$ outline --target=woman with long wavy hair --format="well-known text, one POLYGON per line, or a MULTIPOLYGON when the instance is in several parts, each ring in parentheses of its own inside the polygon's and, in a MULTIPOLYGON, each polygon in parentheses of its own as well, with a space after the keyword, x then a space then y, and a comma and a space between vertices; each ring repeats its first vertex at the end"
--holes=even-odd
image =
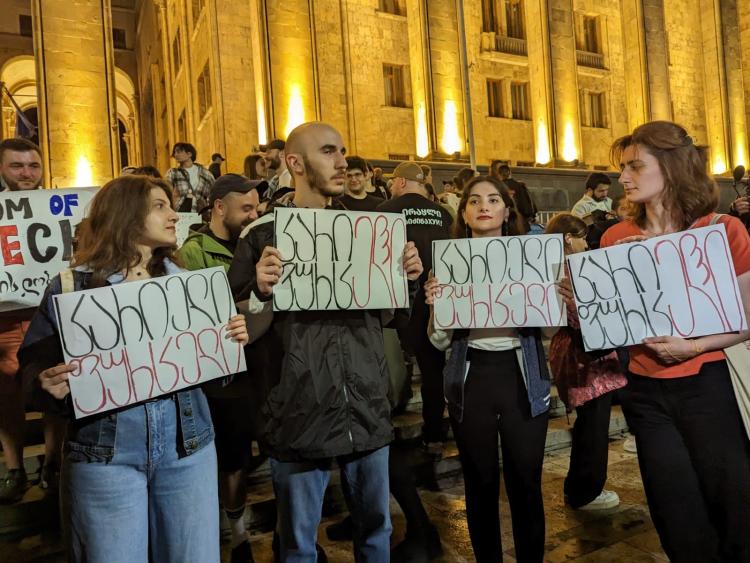
MULTIPOLYGON (((687 339, 675 336, 645 338, 642 344, 630 346, 628 386, 621 391, 624 412, 630 428, 636 438, 639 463, 650 512, 666 554, 673 561, 750 561, 750 446, 734 393, 723 349, 748 339, 748 331, 687 339)), ((629 204, 629 217, 607 230, 601 241, 601 247, 707 226, 717 221, 724 224, 746 314, 750 319, 750 237, 739 219, 728 216, 715 217, 719 190, 707 171, 708 147, 697 145, 684 128, 672 122, 657 121, 638 126, 631 134, 617 140, 612 147, 612 161, 621 171, 620 180, 629 204)))
MULTIPOLYGON (((19 356, 23 376, 38 383, 37 395, 45 401, 45 408, 68 417, 61 485, 65 537, 71 561, 122 563, 154 561, 180 563, 187 561, 219 562, 219 544, 216 457, 209 409, 202 390, 195 386, 142 403, 80 419, 73 418, 68 379, 74 367, 64 363, 52 297, 64 291, 61 276, 54 276, 46 291, 38 311, 32 320, 19 356)), ((174 210, 171 187, 165 181, 141 176, 123 176, 104 185, 92 200, 88 216, 79 229, 78 245, 72 261, 73 291, 154 278, 183 271, 174 260, 177 215, 174 210)), ((244 345, 248 339, 243 315, 236 315, 227 324, 228 335, 244 345)))
MULTIPOLYGON (((545 527, 541 480, 548 417, 550 384, 539 328, 497 328, 462 330, 442 330, 435 327, 431 316, 429 329, 431 342, 439 349, 452 349, 444 373, 444 387, 451 423, 458 447, 465 483, 467 520, 475 558, 480 563, 495 563, 503 559, 499 512, 500 470, 498 460, 498 433, 501 441, 504 479, 511 510, 512 526, 517 560, 530 563, 541 562, 544 554, 545 527)), ((458 210, 455 231, 455 238, 499 237, 524 233, 526 228, 505 185, 492 177, 480 176, 469 181, 465 187, 458 210)), ((432 307, 440 282, 431 273, 424 287, 427 304, 432 307)))

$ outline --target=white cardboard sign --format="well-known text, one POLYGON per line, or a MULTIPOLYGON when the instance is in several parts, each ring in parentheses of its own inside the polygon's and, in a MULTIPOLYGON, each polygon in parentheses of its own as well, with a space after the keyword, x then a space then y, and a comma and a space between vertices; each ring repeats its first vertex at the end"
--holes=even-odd
POLYGON ((96 192, 96 188, 83 188, 49 189, 0 192, 0 312, 35 307, 39 305, 43 293, 52 277, 67 267, 72 254, 75 228, 84 217, 86 207, 96 192))
POLYGON ((568 324, 565 308, 555 283, 562 278, 564 258, 562 234, 549 235, 489 237, 433 241, 433 274, 440 283, 434 305, 434 321, 437 328, 447 329, 472 328, 562 326, 568 324))
POLYGON ((76 419, 130 405, 245 370, 245 360, 242 346, 226 338, 226 324, 236 312, 231 290, 223 267, 206 269, 58 295, 53 298, 65 361, 76 366, 69 379, 76 419))
POLYGON ((587 350, 605 349, 637 344, 647 337, 672 335, 687 338, 746 330, 747 324, 724 225, 719 224, 658 237, 639 242, 623 244, 569 256, 568 262, 584 343, 587 350))
POLYGON ((287 208, 276 208, 275 213, 275 245, 282 255, 283 275, 273 291, 273 306, 275 311, 385 309, 409 307, 408 281, 403 268, 403 254, 406 244, 406 223, 403 214, 287 208))
POLYGON ((176 225, 177 248, 183 247, 182 246, 189 235, 189 229, 191 225, 197 224, 202 222, 201 214, 190 212, 177 212, 179 219, 176 225))

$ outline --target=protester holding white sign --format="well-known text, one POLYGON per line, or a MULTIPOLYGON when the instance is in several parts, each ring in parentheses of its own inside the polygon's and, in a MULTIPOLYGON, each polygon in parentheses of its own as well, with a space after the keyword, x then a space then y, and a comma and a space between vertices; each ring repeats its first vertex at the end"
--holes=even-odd
POLYGON ((409 307, 408 280, 402 264, 402 250, 406 245, 406 222, 402 214, 286 208, 276 208, 274 217, 276 247, 282 258, 282 276, 273 290, 274 311, 385 309, 409 307))
MULTIPOLYGON (((737 403, 723 349, 749 338, 742 319, 750 310, 750 238, 744 226, 737 218, 713 214, 718 204, 718 188, 707 172, 708 148, 696 145, 685 129, 671 122, 657 121, 638 126, 632 134, 617 140, 612 149, 613 161, 621 168, 620 180, 629 203, 630 216, 604 233, 600 248, 669 235, 650 245, 627 245, 633 265, 646 263, 648 267, 627 268, 617 273, 617 286, 635 288, 642 294, 645 308, 661 314, 641 316, 652 321, 656 334, 674 334, 644 338, 642 343, 630 346, 629 382, 620 395, 628 424, 636 439, 639 462, 650 511, 666 555, 673 561, 750 561, 750 446, 737 403), (715 316, 714 335, 686 338, 693 326, 706 322, 709 315, 715 316), (692 232, 718 222, 726 229, 728 255, 719 231, 692 232), (664 289, 669 294, 658 304, 648 288, 664 289), (738 297, 733 284, 726 281, 732 269, 736 273, 738 297), (669 271, 661 271, 661 265, 671 264, 669 271)), ((575 281, 576 298, 589 302, 597 291, 575 281)))
MULTIPOLYGON (((495 259, 479 257, 469 258, 460 272, 446 261, 448 253, 433 254, 433 266, 441 276, 431 275, 424 287, 426 303, 432 307, 431 340, 438 349, 452 348, 444 372, 444 388, 454 435, 459 449, 465 483, 468 527, 477 561, 501 561, 503 557, 499 511, 500 472, 498 460, 498 430, 501 438, 504 477, 510 503, 516 558, 520 561, 542 562, 544 552, 545 528, 541 481, 550 397, 550 381, 539 329, 504 322, 495 327, 485 319, 492 319, 492 312, 485 314, 479 328, 464 330, 441 329, 434 321, 437 314, 436 302, 443 283, 472 281, 473 266, 477 266, 477 279, 482 281, 498 268, 504 272, 504 266, 495 259)), ((502 249, 512 248, 500 239, 526 231, 519 226, 520 218, 505 184, 491 177, 479 176, 466 185, 458 210, 456 226, 456 252, 462 243, 473 255, 482 240, 502 241, 502 249), (469 235, 473 241, 468 244, 459 239, 469 235)), ((558 301, 554 284, 562 266, 562 242, 560 236, 552 237, 529 237, 536 256, 546 256, 537 266, 529 263, 532 252, 527 253, 527 262, 512 267, 535 269, 551 287, 547 300, 558 301)), ((527 278, 515 269, 507 275, 518 280, 527 278)), ((561 313, 558 308, 553 321, 539 324, 559 324, 561 313)), ((524 248, 524 240, 520 237, 514 244, 524 248)))
POLYGON ((243 315, 236 315, 223 272, 208 270, 199 278, 193 273, 178 275, 181 271, 172 260, 175 245, 177 216, 172 206, 172 189, 165 181, 139 176, 124 176, 106 184, 93 199, 87 219, 82 225, 72 269, 53 278, 30 326, 19 355, 23 377, 38 380, 48 408, 67 415, 97 413, 68 423, 63 470, 65 537, 71 560, 183 561, 220 562, 219 544, 216 459, 210 415, 204 393, 199 387, 178 388, 201 382, 203 370, 225 373, 237 369, 236 352, 248 339, 243 315), (206 297, 198 302, 190 298, 196 288, 206 297), (131 292, 127 282, 141 282, 131 292), (119 410, 103 412, 115 405, 123 406, 119 410), (66 365, 63 358, 75 358, 66 365))
POLYGON ((434 326, 439 329, 561 326, 566 324, 565 308, 555 285, 563 276, 563 241, 561 235, 538 235, 540 236, 490 237, 433 241, 433 274, 440 282, 434 305, 434 326))

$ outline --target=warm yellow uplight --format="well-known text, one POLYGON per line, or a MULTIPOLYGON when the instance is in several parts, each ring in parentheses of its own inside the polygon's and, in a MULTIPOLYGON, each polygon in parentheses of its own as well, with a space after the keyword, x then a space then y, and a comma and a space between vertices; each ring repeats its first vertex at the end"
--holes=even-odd
POLYGON ((712 173, 716 175, 722 174, 727 172, 727 165, 725 160, 723 156, 719 154, 713 158, 712 167, 712 173))
POLYGON ((735 166, 740 166, 738 165, 746 166, 748 165, 747 152, 744 139, 737 139, 735 146, 735 155, 734 162, 735 166))
POLYGON ((76 166, 76 177, 74 183, 74 187, 90 187, 94 185, 91 165, 85 156, 81 155, 76 166))
POLYGON ((536 154, 535 159, 538 164, 545 165, 549 163, 551 159, 550 155, 548 134, 546 125, 543 121, 539 121, 537 128, 536 147, 536 154))
POLYGON ((428 156, 429 152, 429 143, 427 126, 426 111, 424 104, 419 103, 417 117, 416 155, 421 158, 428 156))
POLYGON ((570 162, 578 159, 578 152, 575 141, 575 137, 572 123, 568 122, 565 126, 564 135, 564 142, 562 154, 565 161, 570 162))
POLYGON ((261 146, 267 144, 268 140, 267 129, 265 115, 265 111, 264 102, 261 98, 257 98, 256 110, 257 112, 258 134, 258 142, 261 146))
POLYGON ((444 107, 443 122, 442 150, 447 154, 452 154, 460 151, 462 147, 462 143, 458 133, 457 112, 455 101, 447 100, 444 107))
POLYGON ((284 132, 286 137, 297 126, 305 122, 305 113, 303 101, 299 85, 292 85, 289 101, 287 120, 284 132))

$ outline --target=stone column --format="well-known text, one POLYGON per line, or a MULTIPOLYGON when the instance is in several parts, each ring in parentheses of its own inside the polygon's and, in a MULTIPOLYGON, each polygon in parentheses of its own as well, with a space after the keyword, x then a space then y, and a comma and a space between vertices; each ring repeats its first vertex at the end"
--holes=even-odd
POLYGON ((718 4, 718 0, 700 0, 703 53, 704 79, 704 90, 708 141, 711 151, 711 168, 714 174, 720 174, 726 172, 729 166, 727 145, 728 141, 728 112, 726 90, 726 75, 724 65, 724 53, 721 24, 721 18, 718 4))
POLYGON ((573 0, 549 0, 549 28, 551 51, 552 87, 554 108, 554 123, 555 127, 554 156, 558 162, 571 162, 581 159, 581 141, 575 34, 573 18, 573 0))
MULTIPOLYGON (((721 0, 720 5, 720 26, 723 42, 728 116, 730 151, 728 155, 729 169, 741 164, 747 166, 750 162, 748 158, 748 143, 747 116, 745 112, 746 100, 747 95, 744 90, 743 77, 742 51, 738 5, 738 0, 721 0)), ((747 6, 747 1, 739 0, 747 6)))
POLYGON ((431 154, 434 149, 433 141, 434 135, 428 116, 432 114, 431 85, 431 74, 429 64, 429 37, 427 29, 428 22, 424 4, 424 0, 406 0, 407 16, 409 20, 408 33, 410 72, 416 144, 415 151, 418 157, 426 157, 431 154))
POLYGON ((552 97, 550 67, 550 42, 548 12, 546 0, 541 0, 537 2, 530 2, 525 5, 525 20, 527 32, 527 41, 527 52, 529 72, 529 85, 532 116, 534 127, 534 137, 535 159, 538 164, 546 165, 551 161, 553 152, 552 141, 553 122, 552 115, 552 97))
POLYGON ((645 31, 646 58, 648 72, 649 120, 672 120, 672 116, 667 45, 663 0, 642 0, 643 20, 645 31))
POLYGON ((648 121, 649 111, 649 94, 648 71, 646 59, 646 44, 644 26, 643 0, 622 0, 621 4, 624 65, 626 70, 625 91, 627 103, 628 126, 631 131, 636 127, 648 121))
POLYGON ((45 184, 54 187, 65 187, 77 185, 101 185, 119 174, 119 148, 115 98, 113 50, 112 46, 110 0, 76 0, 74 4, 52 0, 33 0, 32 4, 35 27, 34 37, 39 93, 40 138, 45 159, 45 184))

